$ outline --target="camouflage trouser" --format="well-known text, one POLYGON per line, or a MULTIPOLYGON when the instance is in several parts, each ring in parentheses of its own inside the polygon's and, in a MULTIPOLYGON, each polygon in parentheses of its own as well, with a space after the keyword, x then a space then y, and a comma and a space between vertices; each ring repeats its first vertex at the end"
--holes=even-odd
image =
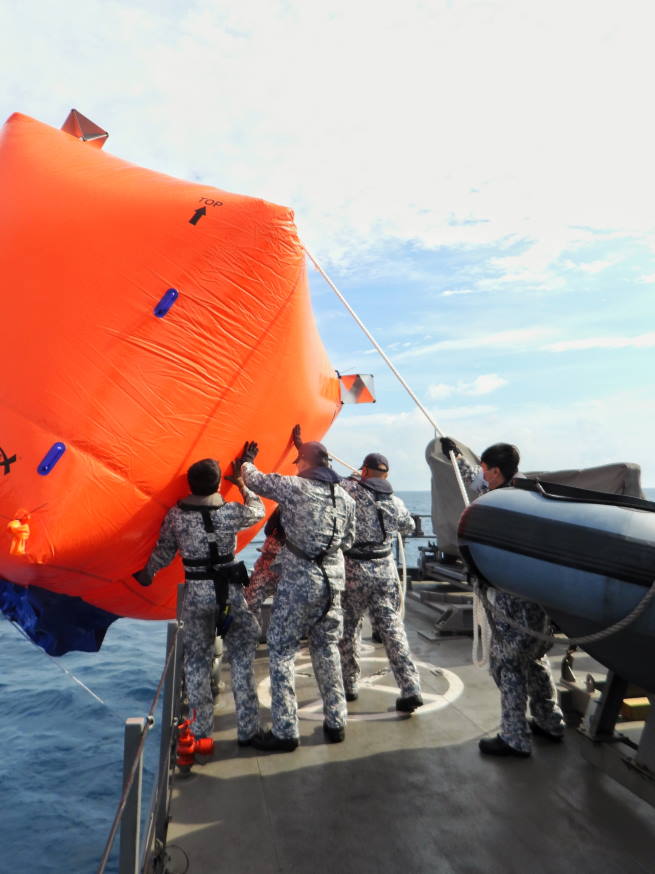
POLYGON ((232 622, 224 638, 225 658, 231 667, 232 689, 235 705, 238 739, 245 740, 251 738, 260 728, 257 696, 254 673, 254 658, 261 631, 258 621, 248 607, 242 587, 231 585, 229 599, 232 622))
POLYGON ((190 728, 197 737, 211 737, 213 730, 214 705, 210 682, 216 632, 215 612, 216 602, 213 583, 208 581, 197 581, 186 584, 182 618, 184 623, 183 634, 184 656, 184 676, 191 718, 195 710, 195 721, 190 728))
POLYGON ((345 726, 347 713, 342 681, 338 645, 342 630, 341 593, 336 592, 330 610, 323 616, 329 597, 328 587, 322 578, 312 577, 281 578, 273 604, 267 638, 270 659, 272 730, 279 738, 297 738, 299 734, 295 689, 294 662, 301 638, 307 637, 315 676, 323 700, 326 725, 334 728, 345 726))
MULTIPOLYGON (((213 730, 214 704, 211 688, 211 672, 216 632, 216 601, 214 585, 209 581, 195 581, 186 585, 183 613, 184 670, 186 689, 191 713, 196 712, 195 721, 191 728, 196 737, 211 737, 213 730)), ((232 666, 232 681, 239 737, 244 739, 249 737, 258 730, 258 710, 253 671, 253 659, 259 632, 258 624, 248 609, 240 586, 230 586, 230 601, 233 620, 225 639, 225 653, 232 666)))
POLYGON ((373 627, 379 632, 395 678, 403 697, 420 694, 419 674, 412 659, 404 626, 399 613, 399 583, 395 573, 388 573, 382 561, 358 562, 346 559, 346 589, 344 595, 344 624, 343 637, 339 644, 345 692, 356 693, 360 674, 359 658, 360 648, 360 631, 363 614, 368 610, 373 627))
POLYGON ((556 691, 547 656, 528 658, 518 655, 508 656, 495 651, 493 645, 490 654, 490 672, 501 693, 501 727, 500 736, 505 742, 516 749, 526 752, 531 750, 530 732, 526 717, 526 708, 528 701, 531 714, 540 727, 553 734, 563 734, 563 721, 562 712, 557 702, 556 691))

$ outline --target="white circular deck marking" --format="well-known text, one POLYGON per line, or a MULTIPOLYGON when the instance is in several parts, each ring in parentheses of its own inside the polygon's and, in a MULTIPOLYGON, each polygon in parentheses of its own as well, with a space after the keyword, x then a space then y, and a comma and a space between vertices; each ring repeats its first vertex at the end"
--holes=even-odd
MULTIPOLYGON (((461 679, 453 672, 425 662, 415 661, 416 666, 444 678, 448 683, 448 689, 442 694, 421 692, 424 705, 415 711, 413 716, 422 716, 442 709, 455 701, 462 693, 464 685, 461 679)), ((386 670, 361 679, 359 685, 360 693, 365 690, 373 690, 392 695, 395 701, 399 694, 397 687, 376 682, 380 675, 390 673, 393 679, 387 657, 361 656, 360 663, 377 663, 386 665, 386 670)), ((395 710, 380 712, 348 713, 348 721, 368 721, 388 719, 396 719, 406 715, 395 710)), ((297 709, 299 718, 313 720, 323 720, 323 700, 319 698, 297 709)), ((257 691, 261 704, 270 707, 271 702, 270 689, 270 677, 266 677, 259 683, 257 691)), ((304 670, 312 668, 311 661, 302 653, 295 667, 297 675, 302 675, 304 670)), ((313 674, 305 674, 305 677, 313 677, 313 674)))

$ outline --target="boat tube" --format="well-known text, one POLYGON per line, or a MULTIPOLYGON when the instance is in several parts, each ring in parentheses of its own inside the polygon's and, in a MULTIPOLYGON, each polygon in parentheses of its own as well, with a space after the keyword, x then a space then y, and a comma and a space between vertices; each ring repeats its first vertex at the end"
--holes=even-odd
MULTIPOLYGON (((436 535, 439 553, 456 558, 459 554, 457 543, 457 526, 463 507, 462 497, 449 459, 443 453, 439 439, 435 437, 426 447, 425 456, 431 475, 431 511, 433 530, 436 535)), ((641 486, 641 467, 634 462, 615 462, 594 467, 548 471, 522 472, 526 477, 544 482, 560 484, 612 494, 644 498, 641 486)), ((454 440, 466 462, 472 466, 480 465, 480 458, 472 449, 458 440, 454 440)), ((476 493, 467 488, 469 500, 475 500, 476 493)))
MULTIPOLYGON (((634 497, 612 495, 529 479, 515 479, 512 487, 496 489, 474 501, 460 518, 458 534, 460 548, 472 572, 495 588, 540 604, 568 637, 586 636, 607 629, 628 615, 645 596, 655 579, 655 503, 634 497)), ((636 620, 618 632, 584 646, 591 655, 619 675, 651 692, 655 690, 655 603, 651 602, 636 620)))

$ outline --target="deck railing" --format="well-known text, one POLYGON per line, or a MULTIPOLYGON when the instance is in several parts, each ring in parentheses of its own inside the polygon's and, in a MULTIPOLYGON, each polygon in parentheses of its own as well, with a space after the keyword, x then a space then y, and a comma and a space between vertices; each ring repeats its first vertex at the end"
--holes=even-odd
POLYGON ((182 672, 181 668, 182 650, 179 617, 183 586, 178 593, 178 621, 168 622, 165 664, 147 716, 127 719, 125 723, 123 769, 123 790, 96 874, 105 874, 116 837, 120 829, 118 874, 157 874, 164 871, 164 852, 170 802, 176 742, 174 731, 179 712, 182 672), (152 792, 149 809, 141 840, 143 758, 149 733, 155 724, 155 717, 160 697, 162 697, 160 746, 158 767, 152 792))

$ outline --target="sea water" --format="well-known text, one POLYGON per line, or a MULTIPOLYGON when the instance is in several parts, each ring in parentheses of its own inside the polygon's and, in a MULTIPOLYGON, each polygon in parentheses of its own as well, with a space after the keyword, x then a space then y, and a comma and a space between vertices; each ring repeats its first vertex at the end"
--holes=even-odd
MULTIPOLYGON (((2 812, 0 874, 90 874, 97 869, 121 794, 124 721, 130 717, 143 717, 147 714, 163 668, 167 623, 122 619, 110 626, 100 653, 71 653, 55 659, 46 655, 0 614, 0 643, 3 752, 0 762, 0 791, 4 803, 2 812)), ((144 805, 147 809, 159 750, 159 728, 157 724, 147 743, 144 770, 144 805)), ((421 514, 425 536, 431 537, 430 492, 398 492, 412 513, 421 514)), ((419 547, 428 539, 406 541, 407 565, 415 566, 419 547)), ((260 536, 240 554, 250 568, 256 559, 260 536)), ((117 839, 108 872, 116 872, 117 839)), ((649 489, 646 496, 655 501, 655 489, 649 489)))

